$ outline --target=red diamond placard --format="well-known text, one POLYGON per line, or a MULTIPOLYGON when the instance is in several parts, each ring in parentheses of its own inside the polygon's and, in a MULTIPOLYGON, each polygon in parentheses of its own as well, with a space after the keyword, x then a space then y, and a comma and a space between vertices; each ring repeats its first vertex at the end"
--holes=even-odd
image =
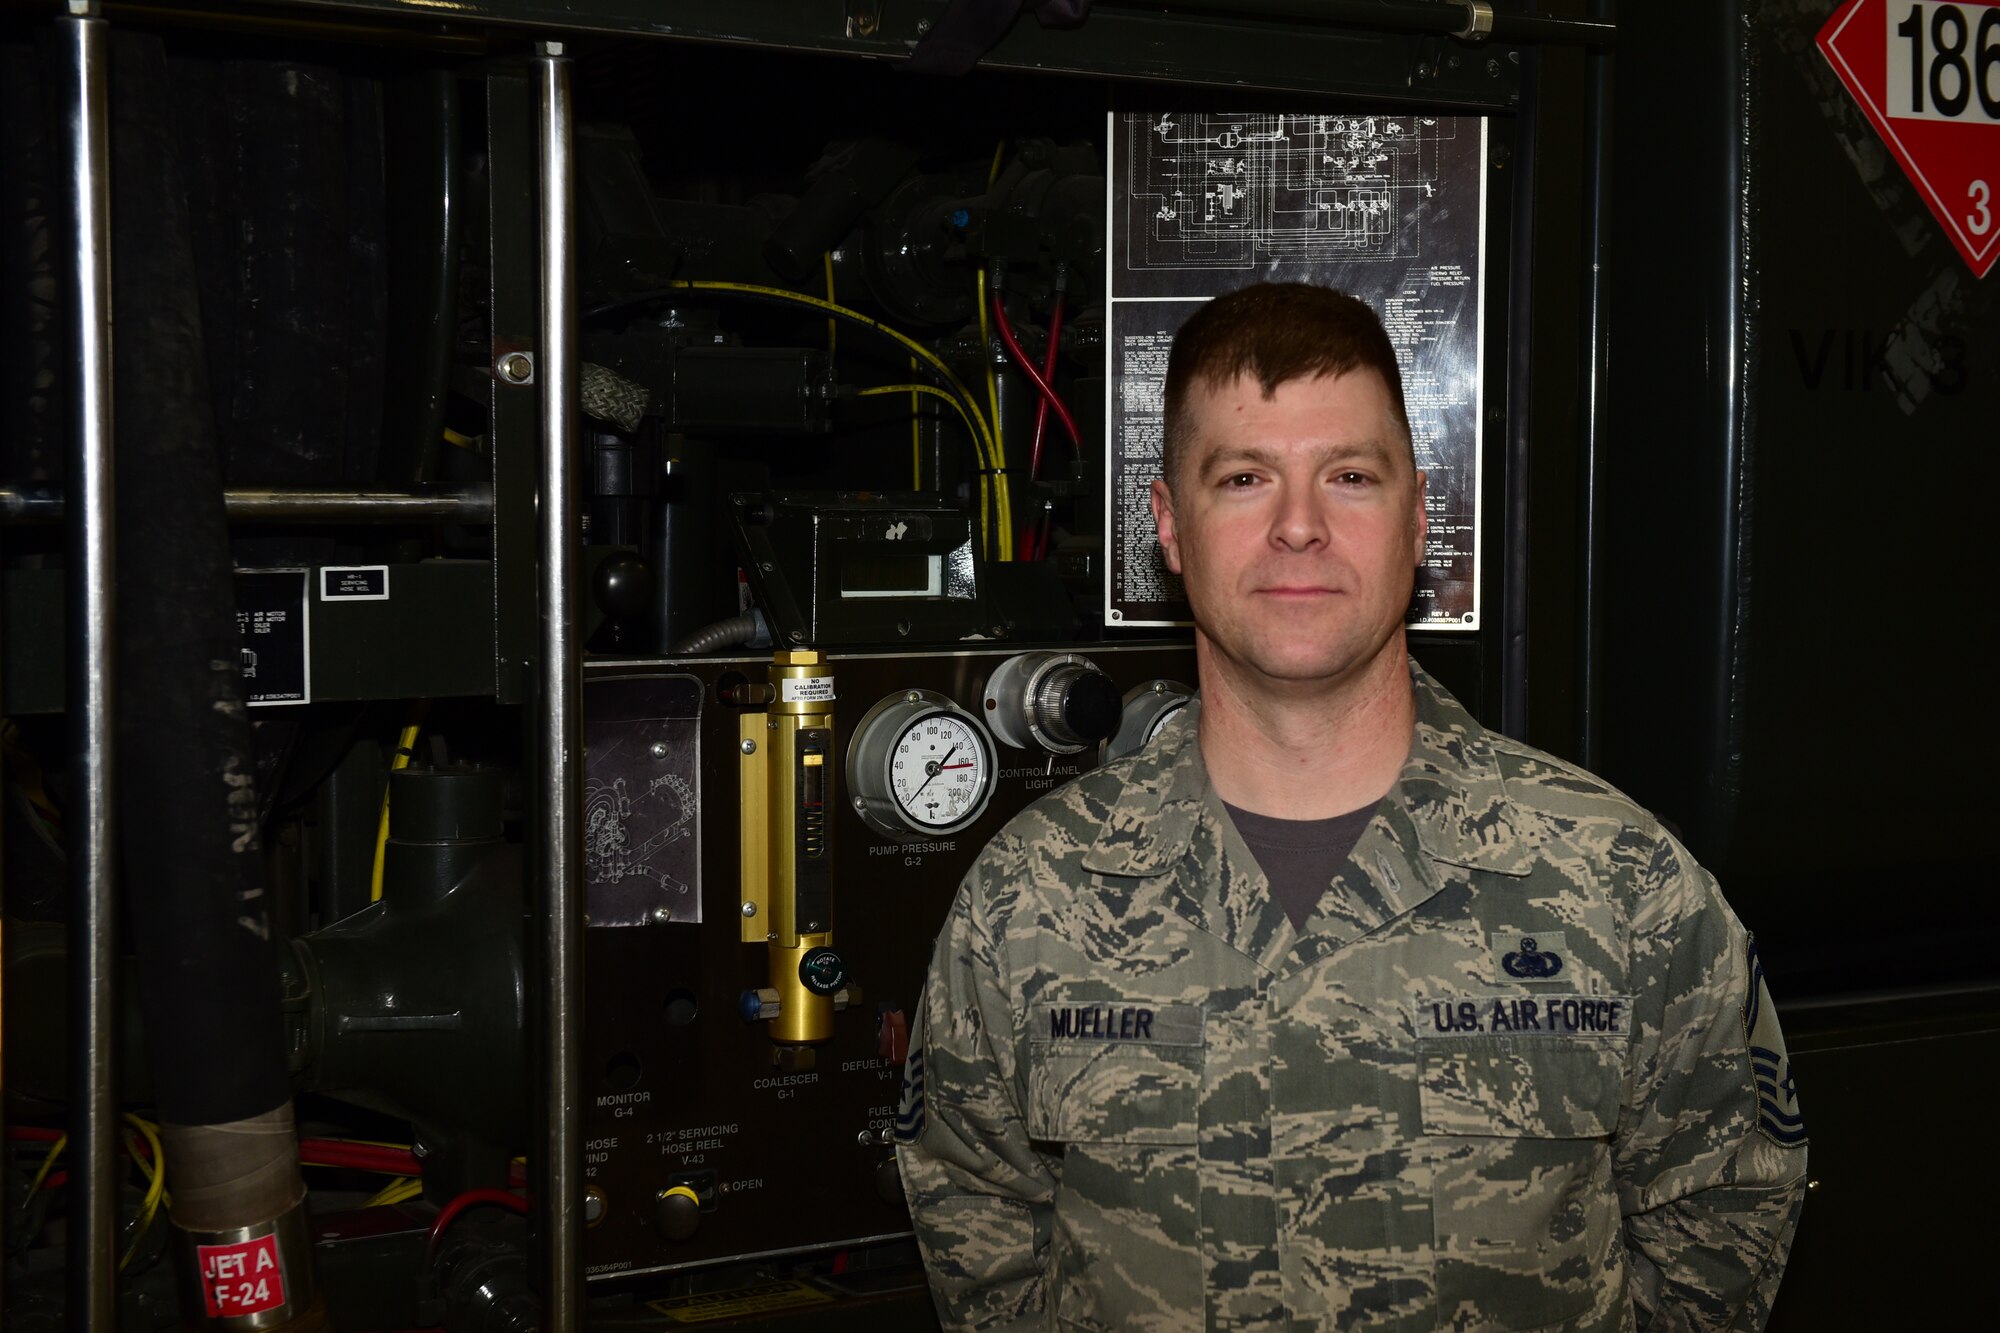
POLYGON ((1917 189, 1977 278, 1984 276, 2000 255, 2000 0, 1847 0, 1818 33, 1817 45, 1917 189))

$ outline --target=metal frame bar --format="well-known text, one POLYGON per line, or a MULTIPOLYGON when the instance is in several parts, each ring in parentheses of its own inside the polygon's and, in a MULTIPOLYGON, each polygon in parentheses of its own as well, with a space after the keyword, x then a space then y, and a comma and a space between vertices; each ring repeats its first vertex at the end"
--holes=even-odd
MULTIPOLYGON (((406 522, 441 521, 481 524, 493 521, 493 496, 490 486, 474 486, 461 489, 420 492, 337 490, 302 488, 235 488, 224 491, 225 512, 231 522, 396 524, 406 522)), ((32 483, 15 486, 0 486, 0 523, 55 523, 65 518, 67 493, 61 485, 32 483)))
POLYGON ((577 598, 581 553, 575 463, 578 361, 569 62, 560 43, 541 43, 532 62, 537 84, 537 135, 540 157, 540 268, 539 387, 542 469, 538 527, 540 563, 540 632, 534 726, 541 766, 537 821, 542 848, 542 969, 544 1149, 538 1161, 544 1327, 557 1333, 580 1329, 583 1309, 581 1103, 582 979, 581 776, 581 647, 577 598))
MULTIPOLYGON (((1520 47, 1513 34, 1502 36, 1503 19, 1519 24, 1518 16, 1493 15, 1494 30, 1485 41, 1458 39, 1452 33, 1473 24, 1471 5, 1337 0, 1350 14, 1349 22, 1328 17, 1320 0, 1212 0, 1203 13, 1126 1, 1098 5, 1079 27, 1055 29, 1018 21, 979 62, 979 68, 1148 81, 1182 87, 1244 88, 1244 71, 1256 69, 1258 89, 1382 99, 1397 106, 1505 110, 1515 102, 1516 80, 1507 53, 1520 47), (1499 60, 1453 58, 1472 52, 1499 60)), ((736 45, 904 62, 933 21, 925 5, 880 6, 872 30, 864 34, 842 7, 822 0, 678 0, 664 7, 656 0, 456 0, 445 11, 429 0, 281 0, 280 9, 328 31, 338 26, 320 15, 345 12, 359 21, 398 20, 414 34, 435 33, 441 41, 500 40, 507 28, 520 32, 602 34, 736 45)), ((1566 20, 1536 19, 1526 25, 1536 41, 1603 43, 1612 35, 1566 20)), ((162 0, 159 11, 189 22, 209 7, 225 20, 234 12, 212 0, 162 0)), ((127 0, 138 8, 155 8, 150 0, 127 0)))
POLYGON ((75 781, 68 840, 71 1103, 67 1326, 82 1333, 105 1333, 116 1328, 115 1269, 117 1107, 113 1062, 115 904, 114 715, 115 556, 112 368, 108 30, 94 4, 72 3, 70 13, 55 22, 60 59, 57 75, 69 180, 66 195, 74 235, 65 322, 72 370, 68 479, 79 501, 68 516, 66 597, 67 705, 75 781))
MULTIPOLYGON (((1536 16, 1496 11, 1489 5, 1476 5, 1467 0, 1439 3, 1435 0, 1191 0, 1176 7, 1183 12, 1218 14, 1245 20, 1280 19, 1398 33, 1421 33, 1472 41, 1531 42, 1608 47, 1615 41, 1615 27, 1612 23, 1536 16)), ((1133 0, 1110 0, 1109 8, 1146 8, 1133 0)))
MULTIPOLYGON (((1467 41, 1536 42, 1610 47, 1616 41, 1615 25, 1594 18, 1582 20, 1519 14, 1466 0, 1194 0, 1176 7, 1176 12, 1250 21, 1288 21, 1323 27, 1456 37, 1467 41)), ((464 20, 595 31, 709 32, 774 26, 771 18, 717 16, 730 8, 743 8, 732 0, 697 0, 677 6, 673 22, 644 0, 598 0, 582 4, 551 0, 464 0, 453 6, 453 17, 464 20)), ((291 0, 296 7, 410 15, 436 21, 434 0, 291 0)), ((878 13, 865 28, 842 22, 829 26, 815 44, 830 50, 827 39, 837 32, 848 50, 867 51, 870 37, 892 41, 891 15, 878 13)), ((1146 17, 1157 17, 1158 6, 1143 0, 1105 0, 1094 12, 1142 11, 1146 17)), ((795 20, 810 8, 802 4, 775 18, 775 27, 801 27, 795 20)), ((164 9, 187 12, 182 0, 157 0, 164 9)))
POLYGON ((1504 482, 1499 640, 1495 650, 1500 670, 1500 731, 1525 740, 1529 733, 1529 690, 1532 577, 1529 539, 1533 442, 1533 358, 1536 177, 1542 89, 1539 53, 1530 53, 1522 77, 1522 100, 1513 159, 1507 285, 1505 478, 1504 482))
MULTIPOLYGON (((1588 324, 1583 346, 1582 387, 1582 482, 1581 622, 1578 647, 1579 675, 1578 762, 1595 771, 1602 762, 1604 579, 1605 444, 1610 393, 1609 325, 1606 308, 1611 257, 1607 251, 1610 237, 1608 189, 1612 170, 1612 67, 1610 55, 1591 49, 1585 56, 1584 179, 1584 246, 1583 311, 1588 324)), ((1591 17, 1611 21, 1612 0, 1590 0, 1591 17)))
POLYGON ((486 114, 491 382, 488 436, 494 503, 492 545, 494 697, 503 704, 525 704, 532 684, 531 664, 537 655, 537 463, 533 441, 540 429, 535 373, 536 329, 539 320, 538 161, 535 87, 527 69, 518 61, 491 69, 486 80, 486 114), (515 368, 512 374, 500 372, 502 364, 515 368))

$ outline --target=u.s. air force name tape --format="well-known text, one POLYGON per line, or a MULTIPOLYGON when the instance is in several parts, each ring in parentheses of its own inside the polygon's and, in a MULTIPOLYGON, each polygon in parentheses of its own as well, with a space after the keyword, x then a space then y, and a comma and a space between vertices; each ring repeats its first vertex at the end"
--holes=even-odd
POLYGON ((1631 996, 1537 994, 1533 996, 1509 995, 1466 995, 1420 999, 1412 1005, 1414 1029, 1420 1041, 1484 1036, 1591 1038, 1623 1039, 1630 1034, 1631 996))

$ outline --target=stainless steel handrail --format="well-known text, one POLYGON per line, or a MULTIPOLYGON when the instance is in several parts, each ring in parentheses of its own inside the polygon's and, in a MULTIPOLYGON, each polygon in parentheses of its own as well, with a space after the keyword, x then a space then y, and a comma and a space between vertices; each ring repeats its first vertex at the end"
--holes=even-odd
POLYGON ((73 238, 65 316, 72 377, 68 472, 79 502, 68 516, 66 597, 67 711, 74 772, 66 851, 70 896, 70 1165, 67 1293, 69 1328, 84 1333, 111 1333, 116 1327, 115 1270, 117 1106, 113 1065, 115 930, 114 706, 115 559, 108 99, 108 32, 95 4, 71 3, 69 14, 56 20, 59 92, 68 168, 66 199, 73 238))
POLYGON ((582 1327, 581 987, 582 951, 581 649, 577 612, 579 533, 575 454, 578 370, 569 63, 560 43, 542 43, 533 61, 537 80, 540 159, 541 295, 539 379, 543 470, 537 518, 541 582, 535 729, 542 775, 537 827, 542 845, 542 1011, 545 1027, 541 1087, 546 1101, 538 1194, 546 1328, 555 1333, 572 1333, 582 1327))

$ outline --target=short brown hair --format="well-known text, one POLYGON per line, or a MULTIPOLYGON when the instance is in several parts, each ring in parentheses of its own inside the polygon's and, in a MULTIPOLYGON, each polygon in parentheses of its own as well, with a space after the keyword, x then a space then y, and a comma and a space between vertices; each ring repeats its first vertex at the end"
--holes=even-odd
POLYGON ((1172 347, 1164 388, 1163 474, 1172 486, 1191 431, 1189 400, 1194 385, 1223 386, 1246 374, 1255 376, 1268 400, 1279 385, 1296 379, 1348 374, 1358 368, 1372 369, 1381 377, 1406 438, 1409 428, 1399 363, 1379 316, 1369 304, 1332 288, 1306 283, 1259 283, 1223 295, 1205 304, 1178 330, 1172 347))

